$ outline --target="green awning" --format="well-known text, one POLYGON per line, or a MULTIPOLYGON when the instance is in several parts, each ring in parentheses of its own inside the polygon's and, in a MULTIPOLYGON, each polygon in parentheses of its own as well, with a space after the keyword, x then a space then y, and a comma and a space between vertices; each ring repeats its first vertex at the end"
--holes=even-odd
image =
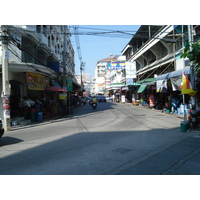
POLYGON ((142 81, 138 81, 135 83, 140 84, 146 82, 151 82, 156 81, 156 78, 147 78, 149 79, 140 80, 142 81))
POLYGON ((139 83, 131 83, 129 84, 128 85, 138 86, 142 84, 139 83))
POLYGON ((138 93, 142 93, 145 89, 147 86, 148 85, 142 84, 139 88, 137 92, 138 93))

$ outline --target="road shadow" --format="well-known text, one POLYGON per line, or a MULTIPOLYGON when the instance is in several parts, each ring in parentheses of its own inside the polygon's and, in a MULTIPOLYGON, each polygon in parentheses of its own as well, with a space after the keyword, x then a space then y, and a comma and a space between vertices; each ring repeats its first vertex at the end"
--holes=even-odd
POLYGON ((0 138, 0 147, 7 145, 17 144, 18 143, 23 142, 23 140, 17 138, 5 136, 5 137, 0 138))
MULTIPOLYGON (((97 175, 104 174, 108 175, 107 171, 112 172, 117 166, 121 167, 139 158, 146 159, 151 156, 152 156, 160 151, 165 149, 184 139, 179 129, 153 129, 146 131, 132 131, 86 132, 79 132, 75 134, 66 136, 56 140, 37 145, 37 146, 3 157, 0 160, 0 174, 3 175, 67 175, 97 175), (127 138, 135 138, 125 143, 123 142, 127 138), (142 137, 143 145, 138 145, 142 137), (172 136, 176 131, 178 136, 174 137, 172 136), (154 143, 155 138, 161 142, 154 143), (174 139, 168 137, 169 133, 174 139), (153 143, 156 145, 149 145, 153 143), (116 141, 115 145, 112 144, 116 141)), ((24 141, 14 138, 4 136, 0 142, 0 146, 8 145, 18 143, 24 141)), ((183 159, 190 152, 184 152, 179 159, 183 159)), ((170 166, 165 166, 165 170, 170 166)), ((52 131, 56 131, 53 128, 52 131)), ((173 161, 177 163, 177 160, 173 161)))

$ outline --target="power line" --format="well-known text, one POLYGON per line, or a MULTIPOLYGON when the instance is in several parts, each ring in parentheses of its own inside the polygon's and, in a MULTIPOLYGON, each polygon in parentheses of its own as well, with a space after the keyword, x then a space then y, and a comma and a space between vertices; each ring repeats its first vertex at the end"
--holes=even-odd
POLYGON ((82 59, 82 55, 81 50, 79 37, 78 26, 74 26, 73 28, 75 33, 77 34, 74 35, 77 48, 78 56, 79 57, 80 65, 81 65, 80 68, 81 74, 84 69, 85 64, 82 59))

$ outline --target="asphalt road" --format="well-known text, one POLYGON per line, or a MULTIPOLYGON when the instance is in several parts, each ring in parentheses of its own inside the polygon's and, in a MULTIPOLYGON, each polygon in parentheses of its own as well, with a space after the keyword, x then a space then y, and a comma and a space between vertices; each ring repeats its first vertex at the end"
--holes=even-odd
POLYGON ((173 145, 178 142, 183 140, 189 136, 185 133, 181 132, 180 127, 181 119, 171 115, 152 110, 134 106, 130 104, 125 104, 106 102, 108 103, 99 103, 95 111, 87 104, 74 109, 74 113, 63 118, 33 126, 28 126, 14 131, 6 132, 0 140, 0 174, 3 175, 107 175, 118 174, 131 166, 141 162, 173 145))

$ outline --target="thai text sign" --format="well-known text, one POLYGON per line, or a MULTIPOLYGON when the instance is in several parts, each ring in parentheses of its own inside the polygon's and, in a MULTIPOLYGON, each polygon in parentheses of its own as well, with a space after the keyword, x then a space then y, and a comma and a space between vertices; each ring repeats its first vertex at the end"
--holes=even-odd
POLYGON ((118 70, 125 69, 126 65, 124 61, 122 62, 111 62, 109 63, 108 61, 107 66, 107 70, 118 70))
POLYGON ((49 77, 47 77, 43 75, 31 73, 26 73, 26 75, 28 87, 29 90, 44 90, 45 88, 50 86, 50 84, 49 77))
POLYGON ((69 79, 68 81, 67 79, 67 87, 68 91, 73 91, 73 81, 69 79))

